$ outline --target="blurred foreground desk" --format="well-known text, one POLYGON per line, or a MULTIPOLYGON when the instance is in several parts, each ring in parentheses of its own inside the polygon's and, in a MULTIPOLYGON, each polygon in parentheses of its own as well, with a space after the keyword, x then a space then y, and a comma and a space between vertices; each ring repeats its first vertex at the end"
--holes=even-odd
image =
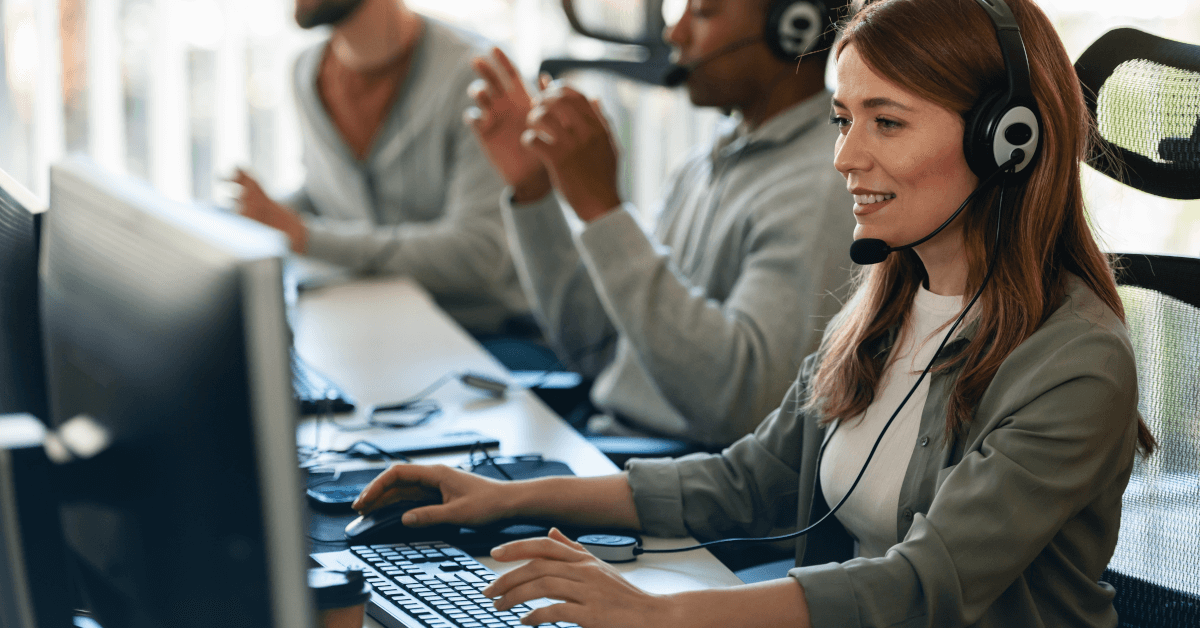
MULTIPOLYGON (((434 303, 426 292, 405 279, 360 280, 304 293, 294 314, 295 345, 301 356, 350 393, 358 404, 357 415, 336 416, 337 423, 348 426, 365 425, 370 406, 408 399, 446 374, 468 370, 507 380, 507 371, 434 303)), ((416 430, 445 431, 472 429, 500 440, 500 455, 543 454, 546 458, 564 461, 581 477, 618 472, 617 467, 526 390, 510 390, 506 398, 494 401, 454 380, 429 395, 442 406, 442 414, 416 430)), ((740 580, 704 549, 693 552, 639 557, 637 562, 617 567, 637 586, 658 593, 741 584, 740 580)), ((311 419, 300 426, 298 436, 300 444, 318 444, 325 449, 342 449, 357 440, 396 436, 396 430, 373 429, 344 432, 311 419)), ((422 457, 419 462, 461 464, 467 459, 464 453, 422 457)), ((644 539, 647 547, 676 547, 695 542, 691 539, 644 539)), ((483 557, 480 561, 501 573, 510 567, 483 557)), ((379 625, 368 618, 367 626, 379 625)))

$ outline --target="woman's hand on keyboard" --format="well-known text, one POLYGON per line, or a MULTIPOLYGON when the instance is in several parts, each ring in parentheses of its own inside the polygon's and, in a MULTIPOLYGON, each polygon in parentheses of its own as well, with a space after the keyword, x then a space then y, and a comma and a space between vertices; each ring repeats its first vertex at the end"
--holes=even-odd
POLYGON ((379 475, 363 490, 351 507, 360 513, 365 514, 382 507, 403 500, 440 500, 442 504, 415 508, 404 514, 402 521, 405 526, 421 527, 445 523, 463 525, 483 525, 512 515, 506 510, 511 501, 504 499, 505 484, 494 480, 443 465, 396 464, 379 475))
POLYGON ((532 625, 570 622, 593 628, 640 626, 666 627, 672 625, 673 602, 670 597, 652 594, 638 588, 624 579, 616 569, 591 555, 583 546, 571 540, 555 528, 547 537, 510 542, 493 549, 491 556, 496 560, 506 562, 526 560, 530 562, 501 576, 481 592, 494 600, 496 609, 505 610, 518 604, 545 597, 563 602, 533 610, 523 618, 523 624, 532 625))

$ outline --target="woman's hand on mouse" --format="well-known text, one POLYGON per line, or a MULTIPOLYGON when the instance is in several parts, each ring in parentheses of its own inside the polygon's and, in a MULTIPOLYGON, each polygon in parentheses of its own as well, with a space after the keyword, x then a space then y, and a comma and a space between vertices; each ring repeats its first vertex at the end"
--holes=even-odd
POLYGON ((555 528, 546 537, 510 542, 492 550, 493 559, 503 562, 527 560, 531 561, 501 576, 481 592, 494 599, 495 608, 503 610, 524 602, 544 597, 563 601, 533 610, 521 619, 523 624, 538 625, 564 621, 577 623, 592 628, 628 626, 673 626, 674 601, 672 597, 652 594, 640 589, 629 582, 614 568, 591 555, 583 546, 571 540, 555 528))
POLYGON ((401 501, 429 500, 436 501, 440 499, 440 504, 415 508, 405 513, 402 519, 403 524, 410 527, 421 527, 445 523, 464 525, 483 525, 512 515, 506 510, 511 501, 504 500, 505 484, 494 480, 443 465, 395 464, 379 475, 365 488, 351 506, 362 515, 387 505, 401 501))

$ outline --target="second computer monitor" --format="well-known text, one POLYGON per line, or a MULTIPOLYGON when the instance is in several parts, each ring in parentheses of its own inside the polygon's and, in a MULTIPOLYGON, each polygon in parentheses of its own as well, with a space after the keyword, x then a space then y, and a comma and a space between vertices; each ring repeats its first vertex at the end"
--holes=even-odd
POLYGON ((0 414, 15 413, 28 413, 44 420, 47 416, 40 328, 38 315, 37 269, 39 228, 45 204, 5 173, 0 170, 0 414))
POLYGON ((174 204, 147 188, 78 160, 52 168, 50 209, 44 229, 41 283, 51 423, 64 438, 64 451, 77 457, 65 482, 64 522, 68 545, 78 556, 85 593, 102 624, 135 628, 154 626, 311 626, 311 604, 305 582, 306 548, 295 446, 295 407, 292 400, 281 274, 286 245, 280 234, 240 218, 174 204))

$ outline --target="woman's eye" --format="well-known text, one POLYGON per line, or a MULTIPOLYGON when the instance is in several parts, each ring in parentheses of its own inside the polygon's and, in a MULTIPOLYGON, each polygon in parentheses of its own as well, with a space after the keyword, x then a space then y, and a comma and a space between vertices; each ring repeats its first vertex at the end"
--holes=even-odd
POLYGON ((884 118, 876 118, 876 121, 880 128, 887 130, 891 130, 900 128, 902 126, 900 122, 895 121, 884 118))
POLYGON ((850 120, 844 117, 835 114, 830 116, 830 123, 840 128, 844 129, 850 125, 850 120))

